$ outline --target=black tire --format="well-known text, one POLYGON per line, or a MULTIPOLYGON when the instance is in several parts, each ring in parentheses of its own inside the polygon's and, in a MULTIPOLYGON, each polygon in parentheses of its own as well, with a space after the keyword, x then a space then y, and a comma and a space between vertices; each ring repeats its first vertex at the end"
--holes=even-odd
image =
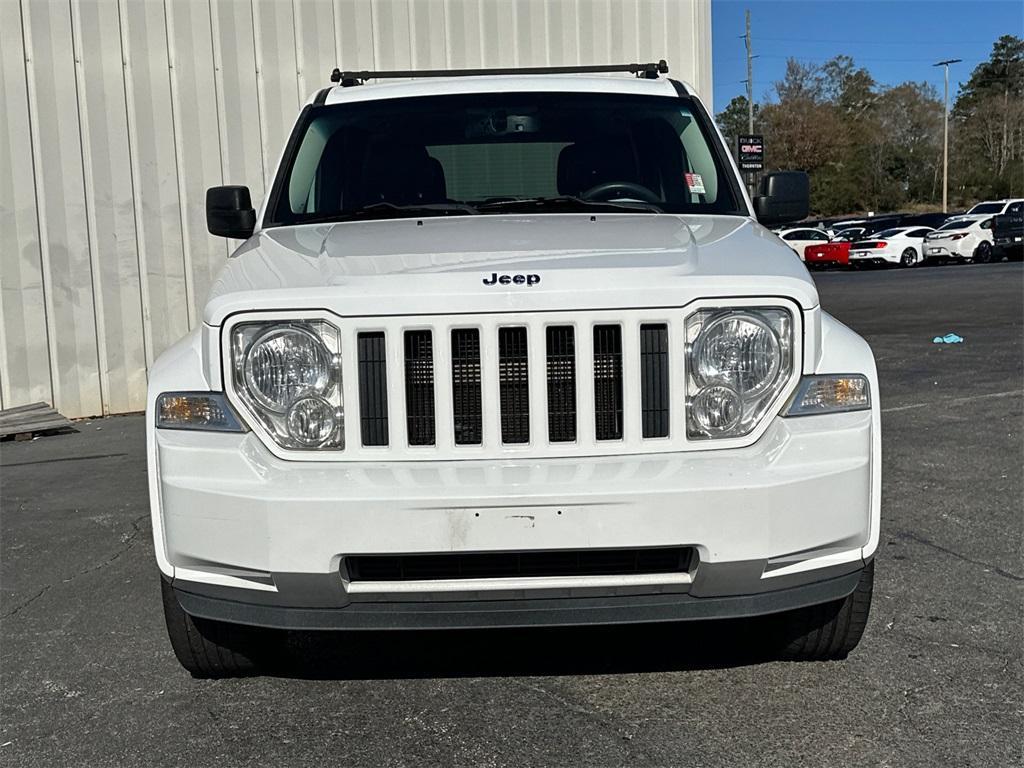
POLYGON ((902 252, 899 264, 900 268, 906 268, 915 266, 918 262, 917 253, 914 248, 907 248, 902 252))
POLYGON ((862 571, 856 588, 850 595, 839 601, 804 608, 771 617, 775 624, 777 647, 781 658, 794 661, 813 660, 833 660, 844 659, 858 644, 866 628, 872 597, 874 566, 873 559, 862 571))
POLYGON ((976 263, 981 263, 985 264, 990 263, 993 259, 993 252, 992 245, 986 241, 982 241, 976 248, 973 255, 973 261, 976 263))
POLYGON ((182 609, 168 580, 161 577, 162 599, 167 630, 173 651, 180 664, 196 678, 216 678, 246 676, 258 672, 271 657, 271 652, 281 633, 247 626, 207 620, 191 616, 182 609))

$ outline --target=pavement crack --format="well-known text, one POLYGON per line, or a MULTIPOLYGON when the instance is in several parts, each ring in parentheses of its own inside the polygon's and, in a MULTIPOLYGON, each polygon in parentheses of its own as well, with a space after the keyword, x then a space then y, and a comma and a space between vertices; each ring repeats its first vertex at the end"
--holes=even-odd
POLYGON ((895 534, 899 539, 912 541, 929 547, 941 552, 952 556, 964 562, 983 567, 1000 576, 1015 581, 1024 582, 1024 576, 1018 575, 987 562, 974 559, 932 541, 915 533, 906 531, 899 531, 895 534))
POLYGON ((636 752, 644 758, 640 763, 650 765, 656 764, 645 749, 633 741, 635 735, 633 731, 620 728, 596 711, 592 709, 573 702, 568 699, 541 686, 517 681, 512 681, 516 686, 542 695, 556 702, 566 709, 582 716, 598 725, 602 730, 611 731, 624 746, 627 752, 631 754, 636 752))
MULTIPOLYGON (((142 529, 142 522, 150 517, 148 513, 140 516, 131 522, 132 530, 122 541, 120 547, 113 553, 101 562, 85 568, 60 581, 60 585, 69 584, 81 576, 101 569, 116 561, 134 546, 142 529)), ((8 612, 0 615, 0 618, 5 619, 13 617, 29 605, 43 596, 55 585, 51 583, 43 586, 37 593, 8 612)))
POLYGON ((17 614, 23 609, 43 596, 52 586, 51 584, 47 584, 35 594, 8 612, 0 615, 0 618, 9 618, 17 614))

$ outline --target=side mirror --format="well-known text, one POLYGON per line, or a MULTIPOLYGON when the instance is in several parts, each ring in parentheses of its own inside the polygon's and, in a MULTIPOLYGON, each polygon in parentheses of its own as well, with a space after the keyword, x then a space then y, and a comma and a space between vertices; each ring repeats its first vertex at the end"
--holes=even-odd
POLYGON ((243 239, 249 238, 254 232, 256 221, 256 213, 252 206, 249 189, 245 186, 217 186, 208 189, 206 195, 206 214, 208 231, 215 236, 243 239))
POLYGON ((809 176, 803 171, 785 171, 766 174, 761 180, 760 193, 753 201, 757 219, 762 225, 771 226, 798 221, 806 218, 809 212, 809 176))

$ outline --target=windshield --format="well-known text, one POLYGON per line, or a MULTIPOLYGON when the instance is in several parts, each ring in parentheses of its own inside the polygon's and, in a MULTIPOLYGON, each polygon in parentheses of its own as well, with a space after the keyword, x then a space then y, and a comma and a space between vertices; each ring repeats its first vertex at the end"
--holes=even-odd
POLYGON ((993 213, 997 213, 1001 212, 1005 204, 1000 202, 996 202, 994 203, 984 203, 976 205, 968 211, 968 215, 993 213))
POLYGON ((945 223, 937 229, 940 230, 951 230, 967 228, 972 222, 968 220, 958 220, 945 223))
POLYGON ((310 108, 298 130, 302 138, 287 152, 269 201, 266 226, 331 220, 516 212, 545 213, 597 211, 746 214, 719 145, 712 140, 704 117, 687 98, 578 93, 488 93, 380 100, 310 108))
POLYGON ((903 228, 892 228, 894 229, 889 229, 878 232, 872 237, 883 238, 881 239, 895 237, 901 234, 905 231, 903 228))

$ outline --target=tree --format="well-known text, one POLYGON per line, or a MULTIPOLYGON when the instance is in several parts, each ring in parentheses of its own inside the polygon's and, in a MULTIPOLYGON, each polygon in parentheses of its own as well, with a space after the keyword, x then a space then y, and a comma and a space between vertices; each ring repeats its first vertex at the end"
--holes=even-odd
POLYGON ((1005 34, 995 42, 989 59, 976 67, 967 83, 963 85, 954 105, 951 118, 953 188, 962 202, 982 198, 1016 196, 1024 192, 1024 39, 1005 34))
MULTIPOLYGON (((716 116, 716 122, 732 152, 736 152, 737 142, 737 137, 748 132, 749 120, 748 100, 744 95, 734 97, 722 112, 716 116)), ((758 125, 760 108, 755 104, 754 114, 755 130, 758 125)))

